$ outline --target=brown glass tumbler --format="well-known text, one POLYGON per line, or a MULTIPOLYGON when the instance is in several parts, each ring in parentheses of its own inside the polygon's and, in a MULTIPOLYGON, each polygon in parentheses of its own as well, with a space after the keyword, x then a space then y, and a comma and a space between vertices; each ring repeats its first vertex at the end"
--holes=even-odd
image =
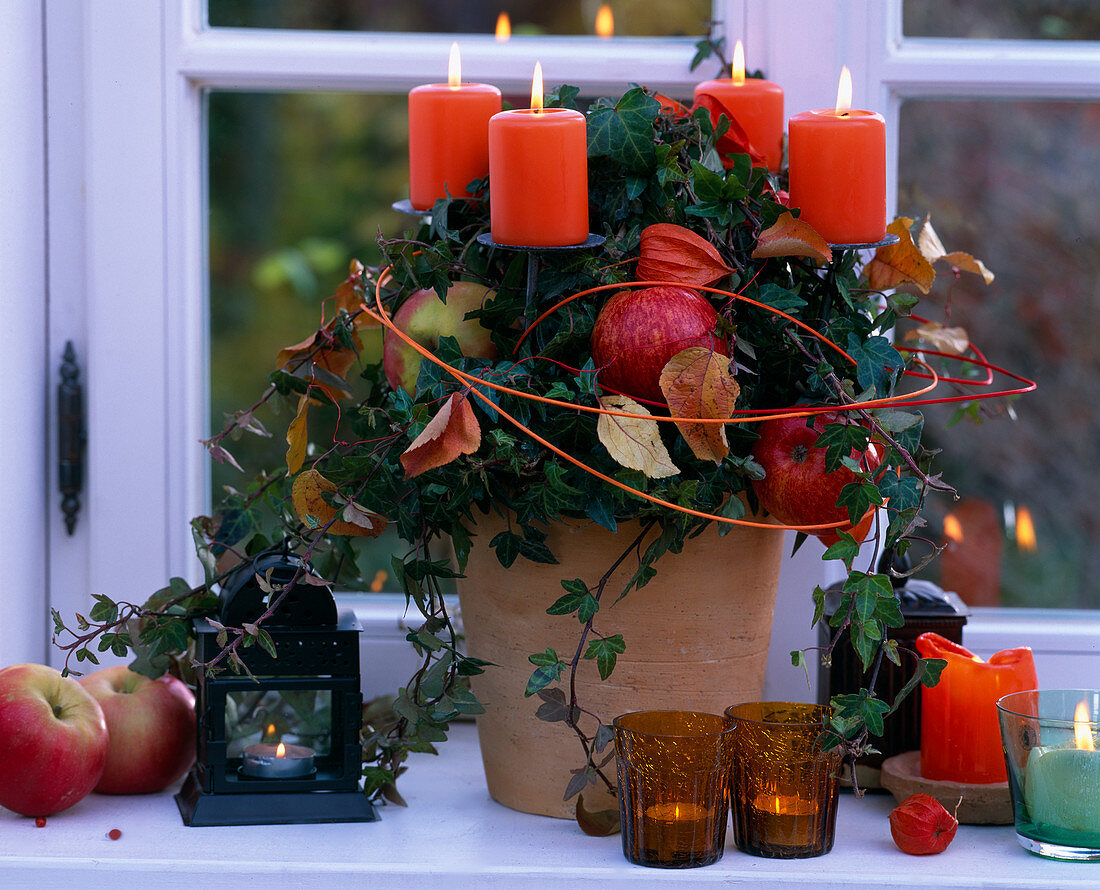
POLYGON ((646 711, 626 714, 614 719, 623 853, 629 862, 652 867, 687 868, 712 864, 723 856, 727 818, 732 721, 716 714, 681 711, 646 711))
POLYGON ((833 846, 841 758, 838 750, 823 752, 818 739, 831 708, 819 705, 775 702, 757 702, 732 706, 725 711, 734 724, 730 796, 734 842, 744 852, 767 858, 806 858, 827 854, 833 846))

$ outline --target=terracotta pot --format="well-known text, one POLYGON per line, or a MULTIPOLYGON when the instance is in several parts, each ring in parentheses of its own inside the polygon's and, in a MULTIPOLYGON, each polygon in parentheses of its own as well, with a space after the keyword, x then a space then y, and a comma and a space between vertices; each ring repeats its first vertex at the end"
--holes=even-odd
MULTIPOLYGON (((662 556, 654 580, 612 605, 637 567, 634 559, 625 560, 607 588, 593 626, 603 637, 621 633, 627 646, 609 680, 601 682, 594 661, 583 660, 578 676, 578 703, 608 724, 622 712, 650 709, 688 709, 722 714, 727 705, 761 698, 784 536, 777 530, 737 527, 723 538, 714 527, 688 541, 682 553, 662 556)), ((547 723, 534 716, 541 699, 523 695, 533 668, 527 656, 552 646, 568 662, 577 648, 581 627, 576 616, 548 616, 544 610, 564 593, 560 580, 578 578, 593 586, 640 530, 636 523, 623 523, 616 535, 591 522, 554 523, 546 543, 561 561, 559 565, 536 564, 519 557, 509 570, 502 568, 488 542, 505 524, 494 514, 479 520, 478 533, 459 592, 468 653, 496 664, 472 680, 475 692, 487 710, 476 719, 489 792, 497 802, 524 812, 572 819, 576 800, 562 801, 571 771, 584 765, 583 748, 565 723, 547 723)), ((600 785, 583 791, 586 809, 605 809, 617 806, 600 785)), ((614 764, 604 771, 614 780, 614 764)), ((586 728, 590 735, 596 728, 593 720, 586 728)), ((568 693, 568 674, 561 684, 568 693)))

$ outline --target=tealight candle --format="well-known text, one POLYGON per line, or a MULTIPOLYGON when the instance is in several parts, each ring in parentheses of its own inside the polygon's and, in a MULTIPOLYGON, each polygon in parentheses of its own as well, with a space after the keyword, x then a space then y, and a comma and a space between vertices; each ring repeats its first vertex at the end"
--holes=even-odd
POLYGON ((813 801, 792 795, 760 793, 751 802, 752 811, 750 815, 760 834, 775 846, 804 847, 813 844, 818 828, 816 821, 819 808, 813 801))
POLYGON ((276 744, 254 744, 244 748, 241 769, 243 774, 256 778, 280 779, 305 777, 313 774, 315 751, 307 746, 276 744))
POLYGON ((720 78, 699 83, 694 90, 694 102, 699 105, 701 97, 709 97, 713 102, 711 109, 712 120, 717 123, 718 114, 722 112, 740 127, 751 145, 763 162, 754 161, 774 172, 779 171, 782 162, 784 119, 784 93, 780 86, 767 80, 754 78, 746 79, 743 46, 740 40, 736 44, 730 78, 720 78))
POLYGON ((1064 830, 1100 834, 1100 755, 1093 737, 1087 705, 1084 701, 1078 705, 1075 715, 1075 739, 1072 747, 1033 747, 1028 754, 1024 782, 1024 798, 1032 821, 1064 830))
POLYGON ((851 80, 848 69, 843 67, 836 108, 807 111, 796 115, 789 120, 789 189, 791 206, 800 208, 802 220, 808 223, 830 244, 874 244, 885 237, 887 221, 886 181, 886 135, 884 118, 875 112, 851 108, 851 80))
POLYGON ((589 235, 586 121, 582 113, 569 109, 543 107, 542 65, 536 64, 532 88, 532 108, 499 112, 489 120, 490 219, 492 239, 499 244, 530 247, 561 247, 584 243, 589 235))
POLYGON ((447 83, 421 85, 410 91, 408 99, 409 119, 409 173, 410 203, 416 210, 430 210, 436 201, 449 195, 454 198, 469 197, 469 182, 486 177, 488 170, 488 121, 501 110, 501 92, 490 84, 461 82, 461 62, 457 44, 452 44, 447 83))

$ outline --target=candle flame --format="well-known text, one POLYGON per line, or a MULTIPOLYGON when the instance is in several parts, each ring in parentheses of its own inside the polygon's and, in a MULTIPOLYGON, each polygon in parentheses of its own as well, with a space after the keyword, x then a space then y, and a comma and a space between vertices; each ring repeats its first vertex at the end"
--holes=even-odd
POLYGON ((837 100, 835 111, 838 116, 845 115, 851 110, 852 90, 852 84, 850 72, 847 66, 843 66, 838 87, 837 100))
POLYGON ((276 732, 276 728, 273 723, 268 725, 266 732, 267 736, 274 736, 276 732))
POLYGON ((612 11, 609 5, 605 3, 600 6, 595 21, 595 33, 602 38, 609 38, 613 36, 614 32, 614 19, 612 11))
POLYGON ((1090 726, 1090 716, 1088 706, 1084 699, 1077 706, 1074 717, 1074 726, 1076 747, 1081 750, 1096 750, 1090 726))
POLYGON ((539 113, 543 112, 543 76, 540 62, 536 62, 533 76, 531 98, 531 109, 539 113))
POLYGON ((679 818, 680 814, 679 808, 678 804, 674 804, 674 818, 679 818))
POLYGON ((1022 506, 1017 509, 1016 518, 1016 542, 1020 551, 1034 553, 1037 549, 1037 539, 1031 514, 1027 507, 1022 506))
POLYGON ((741 40, 737 40, 735 46, 731 72, 731 77, 734 83, 739 85, 744 83, 745 79, 745 71, 744 48, 741 40))
POLYGON ((285 746, 281 741, 276 748, 276 758, 285 758, 286 756, 285 746))
POLYGON ((458 89, 461 83, 461 62, 459 48, 457 42, 453 42, 450 51, 448 67, 448 84, 451 89, 458 89))
POLYGON ((504 42, 509 40, 511 35, 511 27, 510 18, 507 13, 502 11, 498 16, 495 31, 495 39, 499 42, 504 42))
POLYGON ((963 543, 964 537, 962 527, 958 518, 953 513, 949 513, 944 517, 943 526, 943 530, 946 537, 956 543, 963 543))

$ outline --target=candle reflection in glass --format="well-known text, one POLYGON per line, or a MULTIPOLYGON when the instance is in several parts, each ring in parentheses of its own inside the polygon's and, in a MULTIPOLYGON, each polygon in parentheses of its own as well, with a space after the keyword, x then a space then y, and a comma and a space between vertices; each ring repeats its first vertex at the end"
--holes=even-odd
POLYGON ((769 858, 805 858, 828 853, 833 843, 838 792, 839 750, 822 752, 819 740, 829 709, 820 705, 767 702, 734 705, 725 712, 734 722, 731 782, 731 806, 735 845, 746 853, 769 858))
POLYGON ((649 711, 622 715, 614 721, 623 852, 630 862, 669 869, 709 865, 722 857, 727 819, 730 740, 730 720, 714 714, 677 711, 649 711))

